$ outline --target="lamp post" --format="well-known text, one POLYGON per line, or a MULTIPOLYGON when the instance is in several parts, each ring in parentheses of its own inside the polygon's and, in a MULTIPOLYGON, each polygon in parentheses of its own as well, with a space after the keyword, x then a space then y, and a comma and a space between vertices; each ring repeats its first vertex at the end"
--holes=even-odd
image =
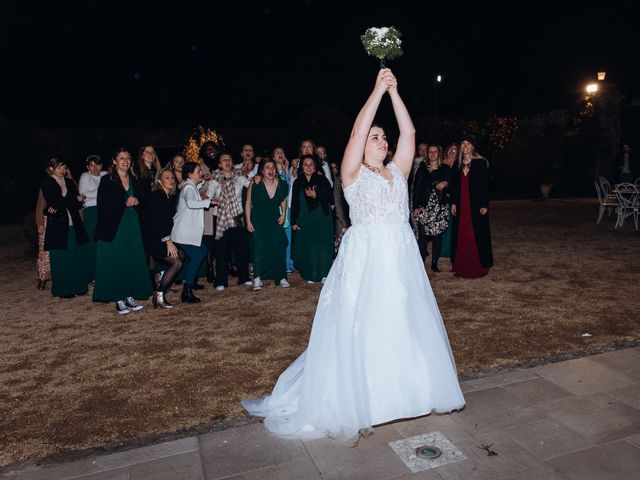
POLYGON ((434 83, 434 114, 437 118, 438 114, 438 110, 439 104, 438 105, 439 95, 439 90, 440 86, 443 81, 443 77, 440 73, 435 76, 434 83))

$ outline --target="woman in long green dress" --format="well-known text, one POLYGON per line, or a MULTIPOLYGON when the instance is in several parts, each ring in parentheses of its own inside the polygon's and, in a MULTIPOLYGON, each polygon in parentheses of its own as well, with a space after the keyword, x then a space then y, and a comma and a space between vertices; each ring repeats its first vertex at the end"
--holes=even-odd
POLYGON ((87 263, 89 274, 89 280, 93 280, 95 276, 96 254, 97 246, 94 237, 97 220, 97 193, 101 179, 107 172, 102 170, 102 161, 100 157, 96 155, 90 155, 86 161, 87 171, 81 175, 78 188, 80 193, 85 196, 83 214, 83 219, 89 240, 85 246, 87 253, 87 263))
POLYGON ((284 288, 289 287, 286 270, 286 250, 288 242, 283 226, 286 216, 288 188, 287 183, 278 177, 276 163, 272 159, 268 158, 261 162, 259 169, 261 183, 253 183, 249 186, 245 208, 245 213, 250 240, 254 276, 253 285, 253 290, 261 290, 263 279, 271 279, 284 288))
POLYGON ((92 300, 105 302, 116 301, 116 313, 123 314, 142 309, 141 305, 137 304, 134 299, 147 299, 152 292, 145 252, 143 246, 139 218, 136 208, 140 203, 139 194, 144 200, 144 194, 131 168, 131 156, 129 152, 120 148, 115 155, 109 173, 102 178, 99 186, 97 199, 98 215, 96 229, 97 255, 95 283, 92 300))
POLYGON ((47 219, 44 241, 44 249, 50 253, 51 269, 53 278, 52 285, 52 294, 58 297, 67 298, 86 294, 88 290, 89 273, 87 266, 87 251, 85 246, 88 239, 84 225, 79 212, 83 204, 84 196, 80 195, 73 180, 67 176, 67 168, 66 163, 54 158, 49 161, 47 171, 48 175, 41 185, 42 193, 47 206, 45 212, 47 219))
MULTIPOLYGON (((447 230, 442 234, 442 238, 441 257, 450 258, 451 254, 451 235, 453 218, 450 210, 449 213, 449 221, 447 230)), ((445 157, 443 160, 443 163, 447 164, 451 169, 456 162, 458 155, 458 144, 453 143, 447 147, 445 157)))
POLYGON ((292 195, 291 221, 293 232, 292 259, 302 278, 311 283, 320 281, 324 282, 333 262, 334 244, 333 218, 331 208, 333 197, 331 185, 326 178, 318 173, 316 161, 313 155, 305 155, 301 158, 302 164, 302 174, 296 180, 293 186, 292 195))

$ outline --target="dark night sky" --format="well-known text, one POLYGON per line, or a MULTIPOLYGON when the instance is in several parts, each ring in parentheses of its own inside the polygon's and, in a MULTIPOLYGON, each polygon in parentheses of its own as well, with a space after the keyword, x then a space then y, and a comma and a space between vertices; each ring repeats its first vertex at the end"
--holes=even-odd
POLYGON ((37 126, 188 126, 201 121, 220 127, 262 127, 286 125, 306 109, 319 103, 333 106, 352 116, 370 92, 378 61, 366 56, 358 37, 370 26, 396 25, 403 34, 404 56, 390 64, 399 78, 399 88, 413 114, 429 114, 434 108, 434 75, 439 72, 446 78, 439 91, 440 113, 445 116, 472 116, 493 112, 514 114, 566 106, 599 68, 626 94, 639 93, 638 21, 640 10, 633 2, 605 1, 593 8, 577 2, 511 2, 500 8, 495 2, 476 1, 471 7, 459 2, 413 0, 416 6, 408 6, 409 2, 391 1, 382 4, 344 1, 248 2, 237 0, 198 2, 179 0, 164 8, 158 3, 95 1, 51 2, 7 1, 0 8, 2 71, 0 114, 13 123, 37 126))

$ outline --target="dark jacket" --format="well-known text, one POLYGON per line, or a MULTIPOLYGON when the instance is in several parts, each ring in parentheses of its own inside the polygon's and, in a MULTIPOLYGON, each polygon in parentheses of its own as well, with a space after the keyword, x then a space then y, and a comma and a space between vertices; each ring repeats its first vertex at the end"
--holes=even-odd
MULTIPOLYGON (((112 174, 108 174, 102 177, 98 190, 97 201, 97 223, 95 233, 95 240, 107 242, 112 242, 116 235, 121 219, 126 207, 127 193, 116 172, 112 174)), ((129 181, 133 190, 133 196, 139 200, 140 204, 135 207, 137 212, 142 209, 147 200, 144 190, 140 185, 137 179, 129 174, 129 181)))
POLYGON ((333 191, 331 185, 324 175, 314 173, 308 182, 304 174, 298 176, 293 185, 290 223, 292 226, 297 224, 297 220, 300 210, 300 195, 307 187, 315 187, 316 195, 315 199, 305 195, 308 210, 311 211, 318 207, 322 208, 325 215, 331 215, 331 205, 333 202, 333 191))
POLYGON ((134 170, 137 176, 137 181, 139 189, 138 195, 145 199, 145 203, 141 201, 141 205, 138 207, 137 211, 140 218, 140 222, 145 223, 149 213, 148 208, 150 207, 149 200, 155 182, 155 178, 158 172, 153 166, 149 169, 148 169, 145 177, 142 176, 139 166, 134 170))
POLYGON ((62 197, 62 190, 56 180, 48 175, 41 184, 41 188, 46 205, 45 209, 43 213, 47 216, 47 222, 45 234, 44 247, 45 251, 59 249, 63 250, 67 248, 67 243, 69 228, 69 214, 71 217, 76 237, 76 244, 86 243, 88 238, 79 210, 83 208, 83 203, 77 200, 79 193, 75 184, 72 180, 64 178, 67 190, 66 196, 62 197), (49 207, 56 209, 54 215, 48 212, 49 207))
POLYGON ((152 192, 150 197, 147 221, 145 225, 146 231, 144 236, 147 250, 156 258, 160 259, 167 256, 167 247, 164 239, 170 238, 174 223, 173 218, 176 212, 176 195, 171 195, 167 196, 163 190, 156 190, 152 192))
MULTIPOLYGON (((481 265, 485 267, 493 267, 493 257, 490 230, 489 211, 484 215, 480 215, 480 208, 489 208, 489 173, 486 159, 475 159, 471 162, 469 174, 469 190, 471 214, 473 229, 481 265)), ((452 193, 451 204, 456 205, 457 213, 453 218, 451 245, 451 262, 455 262, 457 249, 458 231, 460 212, 460 182, 462 171, 455 165, 451 172, 451 187, 452 193)))
MULTIPOLYGON (((439 168, 430 172, 427 167, 429 162, 425 161, 420 164, 415 174, 415 179, 413 191, 413 209, 426 206, 432 191, 435 185, 443 181, 450 182, 450 167, 443 163, 439 168)), ((445 189, 441 190, 439 196, 441 203, 448 203, 449 190, 447 186, 445 189)))

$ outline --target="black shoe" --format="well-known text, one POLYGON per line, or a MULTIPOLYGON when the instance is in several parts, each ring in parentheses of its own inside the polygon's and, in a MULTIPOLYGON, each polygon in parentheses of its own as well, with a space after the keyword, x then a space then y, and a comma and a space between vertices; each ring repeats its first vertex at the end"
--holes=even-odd
POLYGON ((434 272, 439 272, 441 271, 438 267, 437 265, 433 264, 431 266, 431 270, 434 272))
POLYGON ((197 283, 195 283, 190 287, 194 290, 203 290, 205 288, 204 286, 197 283))
POLYGON ((39 280, 37 286, 38 289, 41 290, 45 290, 46 286, 46 280, 39 280))
POLYGON ((181 299, 183 303, 199 303, 201 300, 193 294, 192 289, 192 285, 185 283, 183 287, 183 290, 181 295, 181 299))

